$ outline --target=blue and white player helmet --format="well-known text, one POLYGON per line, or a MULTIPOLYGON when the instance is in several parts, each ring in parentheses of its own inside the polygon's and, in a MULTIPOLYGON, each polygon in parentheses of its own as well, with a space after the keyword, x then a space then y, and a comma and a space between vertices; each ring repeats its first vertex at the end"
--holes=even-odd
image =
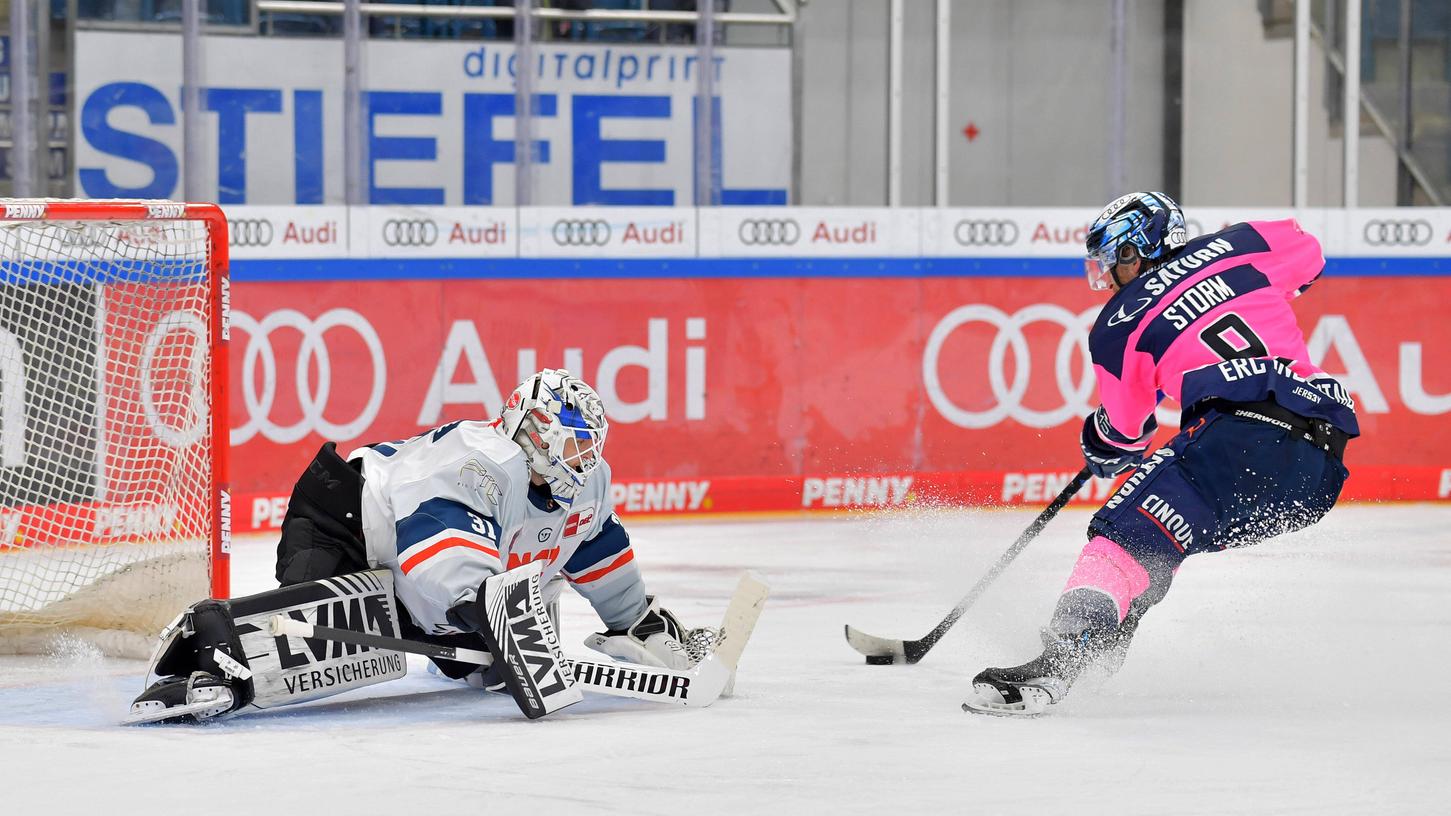
POLYGON ((1109 290, 1113 284, 1112 269, 1120 260, 1120 254, 1125 247, 1132 246, 1140 258, 1150 262, 1167 260, 1187 243, 1186 221, 1178 204, 1163 192, 1138 192, 1122 196, 1109 204, 1090 226, 1086 241, 1087 257, 1085 267, 1090 289, 1097 291, 1109 290))
POLYGON ((585 484, 590 475, 601 463, 608 424, 601 399, 590 386, 563 369, 546 369, 526 379, 510 396, 501 414, 504 433, 523 448, 532 470, 546 481, 553 496, 568 503, 585 484))

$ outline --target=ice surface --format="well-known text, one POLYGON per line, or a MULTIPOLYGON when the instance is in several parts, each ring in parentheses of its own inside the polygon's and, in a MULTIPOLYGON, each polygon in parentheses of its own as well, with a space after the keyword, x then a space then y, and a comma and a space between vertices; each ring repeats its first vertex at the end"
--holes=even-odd
MULTIPOLYGON (((735 696, 701 711, 596 697, 559 715, 528 723, 509 699, 477 692, 431 675, 412 657, 409 678, 340 697, 199 727, 126 728, 115 725, 141 684, 142 665, 68 649, 48 658, 0 658, 0 811, 16 814, 87 813, 225 814, 522 813, 525 807, 622 814, 870 813, 1189 813, 1419 814, 1451 812, 1451 506, 1340 507, 1316 528, 1254 547, 1189 560, 1166 601, 1146 618, 1124 669, 1112 679, 1081 683, 1049 718, 1004 721, 960 712, 971 674, 986 664, 1016 663, 1037 653, 1036 636, 1084 540, 1085 510, 1063 513, 920 665, 867 667, 840 634, 848 622, 876 635, 916 638, 928 631, 1030 521, 1031 511, 920 510, 889 515, 764 522, 629 523, 650 589, 693 626, 718 620, 741 569, 754 569, 774 590, 742 662, 735 696)), ((234 585, 238 594, 269 588, 273 542, 261 537, 234 541, 234 585)), ((562 625, 571 652, 596 625, 586 604, 568 595, 562 625)))

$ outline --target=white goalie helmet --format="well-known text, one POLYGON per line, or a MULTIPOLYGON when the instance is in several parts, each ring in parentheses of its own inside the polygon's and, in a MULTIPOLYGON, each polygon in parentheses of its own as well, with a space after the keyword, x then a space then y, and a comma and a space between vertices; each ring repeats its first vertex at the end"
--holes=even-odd
POLYGON ((509 397, 500 416, 505 434, 523 448, 533 472, 543 478, 554 496, 567 502, 575 496, 601 462, 608 425, 601 399, 589 385, 563 369, 546 369, 526 379, 509 397))

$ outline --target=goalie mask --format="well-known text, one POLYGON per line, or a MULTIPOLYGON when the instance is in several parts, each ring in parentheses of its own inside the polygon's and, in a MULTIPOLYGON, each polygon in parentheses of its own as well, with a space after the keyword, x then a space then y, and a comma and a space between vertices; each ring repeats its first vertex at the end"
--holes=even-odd
POLYGON ((504 432, 523 448, 533 472, 543 479, 555 497, 567 502, 575 496, 601 462, 608 425, 601 399, 591 387, 565 370, 546 369, 529 378, 510 395, 501 415, 504 432))

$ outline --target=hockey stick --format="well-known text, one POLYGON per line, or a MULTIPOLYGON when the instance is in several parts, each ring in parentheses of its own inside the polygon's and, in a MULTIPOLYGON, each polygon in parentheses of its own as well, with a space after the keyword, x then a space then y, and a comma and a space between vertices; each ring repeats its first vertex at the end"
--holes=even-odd
MULTIPOLYGON (((690 671, 683 671, 579 658, 565 658, 577 683, 583 689, 611 695, 686 706, 708 706, 719 697, 729 679, 731 670, 712 657, 708 657, 690 671)), ((271 634, 321 639, 372 648, 418 654, 428 657, 486 666, 493 665, 493 656, 487 651, 436 645, 424 642, 376 635, 345 629, 315 625, 278 615, 271 619, 271 634)))
MULTIPOLYGON (((744 575, 727 609, 722 626, 723 634, 716 650, 689 671, 676 670, 587 658, 566 658, 576 682, 583 689, 604 694, 691 707, 706 707, 719 698, 731 679, 742 651, 750 637, 768 592, 766 585, 750 576, 744 575)), ((441 646, 433 644, 311 624, 281 614, 270 618, 271 634, 317 638, 373 648, 417 654, 429 657, 487 666, 493 664, 493 656, 487 651, 441 646)))
POLYGON ((1069 483, 966 595, 936 627, 920 639, 907 641, 883 638, 867 634, 848 625, 845 626, 845 636, 851 646, 866 657, 866 663, 870 665, 884 665, 898 663, 916 664, 930 650, 976 601, 982 593, 1063 508, 1091 477, 1091 472, 1085 467, 1069 483))

